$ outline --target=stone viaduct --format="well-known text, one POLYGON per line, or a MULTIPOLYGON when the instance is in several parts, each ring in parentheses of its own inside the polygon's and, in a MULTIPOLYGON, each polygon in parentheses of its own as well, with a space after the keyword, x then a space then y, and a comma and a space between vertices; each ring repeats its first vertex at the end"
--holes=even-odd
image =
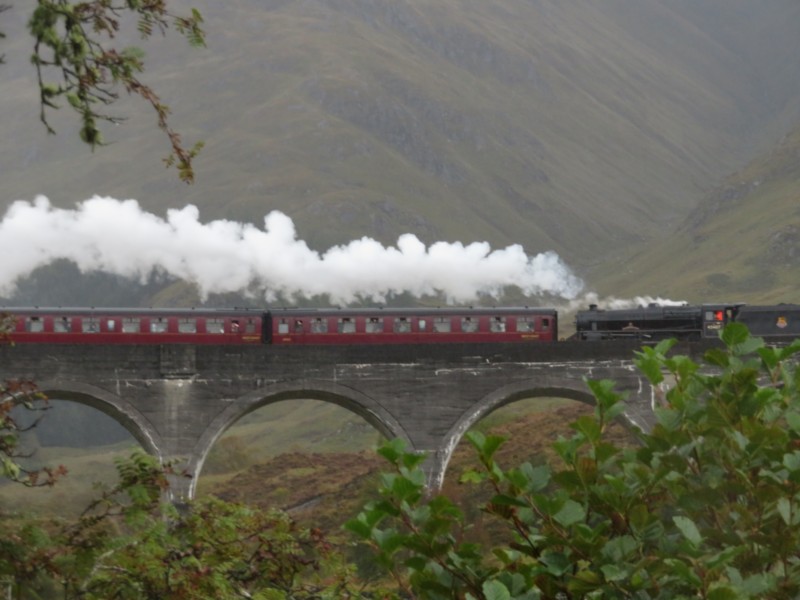
MULTIPOLYGON (((0 346, 0 379, 32 378, 48 397, 75 401, 95 407, 122 423, 147 451, 162 459, 182 461, 192 478, 178 480, 172 492, 174 501, 191 498, 208 452, 225 430, 247 413, 271 403, 295 399, 313 399, 335 403, 358 414, 388 438, 402 437, 412 449, 430 455, 425 465, 429 489, 439 489, 452 452, 465 432, 476 422, 503 405, 531 397, 561 397, 593 404, 585 379, 614 379, 618 390, 627 393, 625 417, 629 423, 646 429, 651 422, 655 391, 632 363, 633 353, 640 345, 615 342, 522 344, 275 347, 271 346, 37 345, 0 346)), ((704 348, 692 345, 675 348, 682 353, 693 355, 704 348)))

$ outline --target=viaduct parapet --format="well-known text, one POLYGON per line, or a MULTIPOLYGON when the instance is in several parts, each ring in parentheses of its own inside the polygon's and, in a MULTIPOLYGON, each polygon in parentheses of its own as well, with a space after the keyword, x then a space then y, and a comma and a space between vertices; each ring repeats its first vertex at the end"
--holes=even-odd
MULTIPOLYGON (((313 399, 335 403, 361 416, 388 438, 402 437, 413 450, 429 453, 425 466, 431 491, 439 488, 453 450, 470 426, 496 409, 518 400, 535 397, 561 397, 594 404, 584 379, 614 379, 618 390, 628 394, 624 416, 630 424, 646 429, 652 422, 655 391, 631 361, 638 344, 561 342, 548 344, 521 344, 279 347, 269 346, 163 346, 25 345, 0 347, 0 379, 30 378, 51 398, 76 401, 97 408, 123 424, 147 451, 162 459, 182 461, 192 478, 178 480, 172 492, 175 502, 192 497, 206 456, 219 437, 242 416, 270 403, 295 399, 313 399)), ((676 348, 681 354, 696 354, 704 348, 692 345, 676 348)))

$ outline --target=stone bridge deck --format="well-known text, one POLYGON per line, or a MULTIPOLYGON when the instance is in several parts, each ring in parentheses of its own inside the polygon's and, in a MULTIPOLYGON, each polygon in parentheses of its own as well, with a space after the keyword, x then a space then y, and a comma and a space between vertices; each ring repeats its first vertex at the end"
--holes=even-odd
MULTIPOLYGON (((452 452, 465 432, 475 423, 498 407, 528 397, 562 397, 593 404, 585 379, 614 379, 618 390, 628 393, 625 419, 646 428, 652 417, 653 390, 631 361, 640 344, 560 342, 526 344, 278 347, 270 346, 154 346, 21 345, 0 347, 0 379, 31 378, 51 398, 76 401, 98 408, 124 425, 146 450, 164 460, 183 460, 192 478, 180 481, 175 500, 193 496, 197 479, 209 450, 226 429, 247 413, 273 402, 295 399, 313 399, 335 403, 358 414, 389 438, 402 437, 412 449, 430 453, 426 466, 430 489, 439 488, 452 452)), ((678 347, 679 352, 693 355, 704 349, 700 344, 678 347)))

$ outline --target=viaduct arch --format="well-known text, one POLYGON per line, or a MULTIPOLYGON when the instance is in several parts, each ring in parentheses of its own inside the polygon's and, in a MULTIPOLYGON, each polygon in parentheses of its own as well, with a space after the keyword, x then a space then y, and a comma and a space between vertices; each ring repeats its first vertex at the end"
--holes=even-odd
POLYGON ((331 382, 318 381, 316 382, 289 382, 276 385, 271 389, 260 390, 251 392, 231 403, 208 426, 199 438, 187 465, 189 472, 194 474, 189 489, 189 497, 193 497, 196 490, 197 478, 202 471, 203 464, 211 449, 217 441, 229 428, 246 415, 258 409, 280 401, 301 400, 317 400, 338 405, 354 413, 362 418, 386 438, 401 438, 410 443, 410 439, 402 424, 390 413, 372 398, 352 388, 331 382))
MULTIPOLYGON (((146 450, 162 460, 179 461, 193 478, 175 480, 172 495, 177 502, 193 497, 198 476, 211 447, 232 424, 253 410, 282 400, 313 399, 337 404, 361 416, 384 436, 404 438, 412 450, 429 454, 424 466, 430 490, 439 489, 455 446, 473 424, 504 405, 529 397, 556 396, 594 404, 585 379, 614 379, 618 390, 627 394, 625 417, 631 424, 645 429, 652 421, 652 403, 656 393, 631 362, 636 345, 562 342, 543 344, 510 344, 365 347, 324 347, 124 346, 22 345, 0 348, 0 379, 23 378, 38 382, 40 389, 50 396, 91 405, 120 422, 146 450)), ((688 345, 678 350, 691 355, 705 348, 688 345)))
POLYGON ((160 449, 162 445, 160 432, 140 413, 132 403, 99 387, 87 383, 71 381, 48 381, 37 382, 37 389, 49 398, 71 401, 92 407, 107 415, 123 426, 148 453, 162 458, 160 449))

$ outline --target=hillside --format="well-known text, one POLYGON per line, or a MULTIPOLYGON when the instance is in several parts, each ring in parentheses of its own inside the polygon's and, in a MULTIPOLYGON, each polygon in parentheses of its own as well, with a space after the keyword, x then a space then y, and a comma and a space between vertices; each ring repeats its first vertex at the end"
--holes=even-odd
POLYGON ((794 0, 707 0, 701 4, 687 0, 522 1, 332 0, 313 2, 233 0, 223 3, 206 0, 198 4, 206 19, 209 50, 189 50, 171 38, 148 45, 148 80, 174 109, 174 124, 188 140, 205 139, 206 147, 197 163, 198 183, 188 188, 158 164, 167 147, 143 106, 129 101, 122 106, 131 120, 105 133, 113 143, 93 155, 72 138, 76 125, 57 114, 58 136, 47 138, 38 123, 21 5, 3 17, 6 25, 3 112, 16 117, 0 121, 0 205, 43 192, 62 207, 96 194, 136 199, 153 211, 196 203, 203 219, 228 218, 259 223, 267 211, 280 208, 295 219, 300 235, 319 250, 366 234, 388 243, 409 230, 428 243, 437 239, 488 240, 494 245, 522 242, 529 253, 553 248, 596 286, 610 258, 668 235, 721 179, 772 146, 800 117, 800 68, 796 30, 800 7, 794 0))
POLYGON ((629 282, 631 272, 641 274, 636 284, 659 294, 692 301, 747 301, 753 303, 800 302, 797 283, 800 278, 800 208, 797 201, 800 190, 800 129, 794 129, 771 150, 728 177, 705 197, 669 238, 654 244, 648 249, 606 267, 602 279, 604 289, 623 294, 635 288, 629 282))

